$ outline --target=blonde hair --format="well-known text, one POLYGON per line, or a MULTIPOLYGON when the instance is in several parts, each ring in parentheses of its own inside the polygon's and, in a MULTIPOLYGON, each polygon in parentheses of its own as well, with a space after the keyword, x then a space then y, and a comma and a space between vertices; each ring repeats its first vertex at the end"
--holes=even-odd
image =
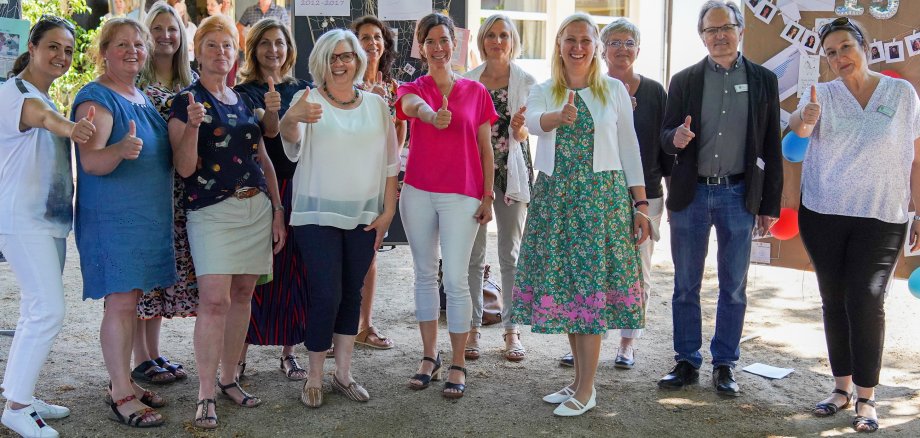
POLYGON ((193 42, 194 46, 194 51, 196 59, 200 56, 201 48, 205 35, 212 32, 221 32, 231 37, 232 44, 235 50, 239 51, 239 36, 238 31, 234 23, 226 16, 222 14, 210 16, 202 20, 195 34, 193 42))
POLYGON ((494 14, 485 19, 479 30, 477 37, 477 44, 479 52, 483 60, 486 58, 486 55, 484 47, 486 35, 497 22, 502 21, 510 28, 510 33, 512 38, 511 53, 510 59, 517 59, 521 52, 521 40, 520 35, 516 26, 510 18, 503 14, 494 14))
MULTIPOLYGON (((166 85, 171 89, 175 90, 177 84, 180 88, 184 88, 188 86, 192 83, 192 73, 188 55, 186 30, 176 10, 165 2, 161 0, 152 5, 147 15, 145 22, 148 29, 150 29, 154 20, 161 14, 169 14, 176 22, 179 33, 179 46, 172 59, 172 83, 166 85)), ((140 73, 139 87, 142 88, 157 81, 154 66, 154 58, 151 53, 140 73)))
POLYGON ((96 64, 96 71, 100 76, 106 72, 106 66, 104 54, 116 33, 122 26, 132 26, 140 35, 145 44, 145 49, 149 57, 152 47, 151 39, 148 31, 141 23, 131 18, 125 17, 117 17, 106 20, 97 37, 97 43, 93 51, 93 58, 96 64))
POLYGON ((279 19, 268 17, 260 20, 252 26, 246 37, 246 44, 244 56, 245 62, 240 74, 243 83, 260 80, 265 82, 265 78, 262 77, 261 69, 257 56, 257 48, 264 34, 273 29, 280 29, 287 45, 286 58, 281 67, 281 74, 285 82, 296 80, 289 73, 296 62, 297 54, 297 48, 289 30, 279 19))
POLYGON ((597 25, 589 15, 582 13, 576 13, 566 18, 561 24, 556 36, 551 66, 552 94, 557 104, 561 103, 566 97, 568 86, 565 79, 565 69, 561 53, 561 39, 565 30, 569 25, 579 22, 585 22, 591 30, 591 36, 594 43, 594 51, 588 74, 588 87, 596 98, 603 104, 607 103, 608 86, 601 71, 600 64, 602 43, 599 34, 597 25))

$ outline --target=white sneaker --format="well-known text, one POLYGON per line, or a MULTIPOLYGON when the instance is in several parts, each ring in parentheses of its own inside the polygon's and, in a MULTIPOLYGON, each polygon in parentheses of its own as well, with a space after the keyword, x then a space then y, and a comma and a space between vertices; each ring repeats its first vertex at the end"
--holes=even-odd
POLYGON ((14 410, 8 407, 4 409, 0 422, 7 427, 25 438, 56 438, 60 436, 57 431, 45 423, 45 422, 31 405, 22 409, 14 410))
POLYGON ((32 405, 34 407, 35 411, 39 413, 43 419, 58 419, 68 417, 70 414, 70 409, 66 407, 52 404, 46 402, 37 398, 33 398, 32 405))
POLYGON ((568 386, 566 386, 558 392, 544 396, 543 401, 554 404, 558 404, 563 403, 573 396, 575 392, 568 386))
POLYGON ((557 416, 579 416, 596 406, 596 389, 592 387, 592 395, 585 405, 577 400, 574 396, 561 404, 552 412, 557 416), (565 403, 571 403, 575 405, 576 409, 569 408, 565 403))

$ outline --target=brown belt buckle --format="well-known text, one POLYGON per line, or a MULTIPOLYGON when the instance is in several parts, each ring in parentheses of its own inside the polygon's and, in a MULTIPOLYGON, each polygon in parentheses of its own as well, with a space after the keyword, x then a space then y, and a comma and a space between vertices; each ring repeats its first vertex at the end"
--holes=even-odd
POLYGON ((250 198, 254 196, 258 193, 258 188, 243 188, 245 189, 240 189, 234 192, 233 196, 239 200, 242 200, 250 198))

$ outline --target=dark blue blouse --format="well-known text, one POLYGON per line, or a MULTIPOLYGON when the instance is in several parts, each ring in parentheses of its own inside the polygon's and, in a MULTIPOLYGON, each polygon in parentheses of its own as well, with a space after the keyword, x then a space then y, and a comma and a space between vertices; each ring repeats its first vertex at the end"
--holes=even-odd
MULTIPOLYGON (((296 163, 290 161, 284 152, 280 134, 272 138, 264 137, 267 153, 273 164, 278 180, 292 179, 296 168, 296 163)), ((240 93, 251 110, 258 108, 265 109, 264 95, 268 90, 267 83, 251 81, 235 86, 235 90, 240 93)), ((296 79, 292 81, 276 84, 275 90, 281 94, 281 108, 278 116, 282 118, 290 106, 295 93, 308 87, 313 88, 312 84, 304 80, 296 79)))

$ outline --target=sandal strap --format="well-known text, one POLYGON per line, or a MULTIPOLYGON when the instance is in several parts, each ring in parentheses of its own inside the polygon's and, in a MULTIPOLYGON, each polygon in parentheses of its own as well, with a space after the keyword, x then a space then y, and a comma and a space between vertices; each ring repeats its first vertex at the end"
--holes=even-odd
POLYGON ((208 410, 211 405, 214 405, 216 409, 216 399, 200 399, 196 404, 196 406, 202 406, 202 412, 200 416, 196 417, 196 420, 213 421, 217 421, 217 416, 208 416, 208 410))
POLYGON ((135 394, 130 394, 124 398, 116 401, 112 401, 115 406, 121 406, 126 403, 136 399, 137 398, 135 394))
POLYGON ((256 400, 257 398, 248 393, 240 386, 239 382, 235 381, 229 384, 225 385, 220 384, 218 379, 217 385, 225 396, 231 397, 230 396, 227 391, 229 389, 235 389, 239 390, 243 398, 238 404, 241 406, 247 407, 249 406, 248 402, 251 400, 256 400))
POLYGON ((569 402, 573 403, 576 407, 576 410, 582 410, 584 409, 586 405, 582 403, 575 398, 573 392, 573 396, 566 401, 566 403, 569 402))
POLYGON ((468 375, 467 374, 467 369, 463 367, 456 365, 451 365, 449 368, 449 370, 458 370, 463 372, 464 376, 468 375))
POLYGON ((857 405, 856 409, 858 410, 858 405, 861 403, 867 404, 873 407, 873 408, 877 406, 875 400, 864 398, 857 398, 856 405, 857 405))
POLYGON ((292 374, 298 372, 307 370, 300 367, 294 355, 289 355, 281 358, 281 365, 282 369, 286 369, 287 377, 291 377, 292 374), (285 363, 289 363, 289 367, 285 367, 285 363))
POLYGON ((422 358, 422 361, 427 361, 432 363, 436 365, 436 366, 440 366, 441 362, 439 356, 437 360, 426 356, 422 358))
POLYGON ((841 389, 837 388, 836 388, 831 392, 833 393, 845 396, 848 400, 852 395, 852 394, 845 391, 841 389))

